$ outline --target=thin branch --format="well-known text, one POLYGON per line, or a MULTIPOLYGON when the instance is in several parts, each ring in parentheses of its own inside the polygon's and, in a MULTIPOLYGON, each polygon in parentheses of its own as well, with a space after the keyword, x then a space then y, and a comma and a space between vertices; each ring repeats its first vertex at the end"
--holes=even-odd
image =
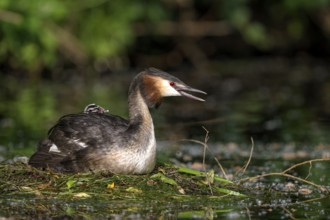
POLYGON ((210 192, 212 196, 214 195, 210 181, 207 179, 208 184, 210 192))
POLYGON ((247 206, 245 207, 248 217, 248 219, 251 220, 251 214, 249 208, 247 206))
POLYGON ((250 177, 239 180, 238 182, 251 181, 265 177, 270 176, 282 176, 297 180, 298 181, 303 182, 307 184, 315 187, 321 190, 321 191, 325 191, 330 192, 327 188, 320 185, 316 184, 312 182, 298 177, 282 172, 278 173, 274 172, 275 173, 268 173, 260 175, 254 176, 255 177, 250 177))
MULTIPOLYGON (((206 171, 205 159, 206 157, 206 150, 210 151, 207 143, 209 139, 209 132, 203 125, 202 127, 206 133, 205 135, 204 142, 198 141, 199 140, 189 139, 185 139, 182 141, 188 141, 193 142, 199 144, 203 146, 203 169, 206 174, 207 175, 208 175, 208 173, 206 171)), ((210 180, 211 179, 207 176, 206 178, 206 180, 208 184, 210 191, 211 195, 214 195, 213 192, 210 180)), ((226 179, 228 179, 226 174, 222 166, 215 156, 214 158, 218 164, 226 179)))
POLYGON ((244 174, 251 161, 254 149, 254 141, 252 137, 251 138, 251 148, 249 158, 247 162, 243 167, 242 175, 244 174))
POLYGON ((282 206, 281 208, 286 212, 287 212, 290 218, 295 220, 296 219, 298 218, 295 218, 292 212, 286 208, 282 206))
MULTIPOLYGON (((181 141, 187 141, 199 144, 203 146, 205 151, 205 148, 210 153, 213 155, 214 155, 213 153, 208 147, 207 143, 206 142, 198 141, 200 140, 190 139, 184 139, 181 141)), ((213 156, 214 159, 218 165, 226 180, 227 178, 228 180, 228 177, 225 171, 225 170, 219 161, 215 156, 213 156)), ((203 129, 207 131, 206 136, 204 140, 204 141, 208 141, 209 137, 208 135, 208 131, 203 127, 203 129)), ((204 153, 203 155, 203 167, 204 165, 204 153)))
POLYGON ((202 127, 205 131, 206 132, 204 140, 204 143, 201 142, 203 146, 203 159, 202 166, 203 164, 203 169, 207 176, 206 179, 207 183, 209 187, 210 192, 212 196, 214 195, 213 192, 210 180, 209 179, 208 173, 206 171, 205 159, 206 155, 206 151, 208 147, 207 144, 207 142, 209 138, 208 133, 209 135, 209 131, 206 128, 202 126, 202 127))
MULTIPOLYGON (((307 180, 311 172, 312 167, 312 163, 315 162, 330 161, 330 158, 325 158, 321 159, 314 159, 302 162, 294 165, 281 172, 268 173, 252 177, 248 177, 237 181, 237 183, 252 181, 265 177, 272 176, 278 176, 287 177, 312 186, 326 192, 330 193, 330 190, 326 187, 319 185, 307 180), (309 172, 305 179, 298 177, 292 175, 287 173, 288 172, 300 166, 304 165, 306 164, 310 164, 309 168, 309 172)), ((206 132, 204 142, 196 140, 190 139, 185 139, 182 141, 187 141, 196 143, 201 145, 204 147, 203 160, 203 166, 205 172, 205 158, 206 150, 208 150, 213 156, 213 154, 208 147, 207 142, 209 138, 208 134, 208 130, 203 127, 203 128, 206 132)), ((254 142, 252 137, 251 140, 251 149, 249 158, 247 162, 243 167, 243 173, 242 171, 243 175, 252 160, 252 158, 254 147, 254 142)), ((218 158, 214 157, 215 160, 218 164, 226 179, 228 179, 228 178, 223 168, 220 163, 217 159, 218 158)), ((210 187, 210 182, 209 185, 210 187)))
POLYGON ((321 159, 314 159, 306 161, 304 161, 300 163, 294 165, 283 171, 282 173, 287 173, 287 172, 292 170, 296 168, 297 167, 301 166, 305 164, 310 163, 322 161, 330 161, 330 158, 323 158, 321 159))
POLYGON ((314 183, 305 179, 291 175, 286 172, 288 172, 300 166, 307 164, 311 164, 314 162, 330 161, 330 158, 325 158, 321 159, 315 159, 302 162, 294 165, 283 171, 278 173, 276 172, 272 173, 268 173, 251 177, 245 178, 238 181, 239 182, 252 181, 256 179, 258 179, 269 176, 282 176, 297 180, 298 181, 302 182, 315 187, 321 190, 321 191, 325 191, 329 193, 330 193, 330 190, 325 187, 314 183))
POLYGON ((203 125, 202 127, 205 131, 206 132, 204 141, 203 146, 204 146, 203 153, 203 167, 205 173, 206 171, 206 167, 205 163, 206 151, 208 147, 207 144, 209 138, 208 136, 209 132, 203 125))
POLYGON ((226 179, 228 180, 228 177, 223 167, 219 161, 215 156, 214 159, 217 163, 225 178, 226 179))
POLYGON ((306 175, 305 179, 308 179, 309 175, 310 177, 312 167, 312 163, 310 161, 309 166, 309 170, 307 176, 306 175))
POLYGON ((182 141, 187 141, 199 144, 203 146, 204 146, 204 143, 201 141, 200 141, 193 139, 182 139, 182 141))
MULTIPOLYGON (((297 205, 305 203, 314 202, 319 201, 323 199, 327 199, 327 197, 321 197, 323 196, 315 198, 314 198, 301 201, 300 201, 289 203, 286 204, 287 208, 289 206, 293 206, 297 207, 297 205)), ((279 207, 283 207, 283 205, 281 204, 262 204, 258 207, 261 207, 266 208, 271 206, 273 208, 279 207)))

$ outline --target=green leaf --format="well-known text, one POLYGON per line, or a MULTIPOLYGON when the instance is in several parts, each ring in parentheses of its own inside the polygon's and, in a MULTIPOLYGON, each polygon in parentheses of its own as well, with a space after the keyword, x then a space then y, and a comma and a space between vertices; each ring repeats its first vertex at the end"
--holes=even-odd
POLYGON ((184 173, 197 176, 206 177, 208 178, 212 177, 212 179, 217 181, 219 182, 232 184, 234 182, 228 181, 230 180, 225 179, 213 174, 212 176, 210 172, 208 177, 207 177, 207 173, 191 169, 184 167, 179 167, 177 172, 184 173))
POLYGON ((138 193, 142 193, 143 191, 140 189, 133 187, 129 187, 125 190, 128 192, 138 193))
POLYGON ((71 188, 76 182, 76 180, 70 179, 66 182, 67 189, 68 187, 68 189, 72 189, 71 188))
POLYGON ((241 197, 245 197, 247 196, 238 192, 223 188, 215 187, 212 188, 214 189, 218 192, 225 193, 225 194, 237 196, 241 197))
POLYGON ((165 183, 175 186, 178 186, 177 182, 174 180, 168 177, 167 177, 161 173, 158 173, 153 175, 149 178, 154 179, 158 179, 165 183))

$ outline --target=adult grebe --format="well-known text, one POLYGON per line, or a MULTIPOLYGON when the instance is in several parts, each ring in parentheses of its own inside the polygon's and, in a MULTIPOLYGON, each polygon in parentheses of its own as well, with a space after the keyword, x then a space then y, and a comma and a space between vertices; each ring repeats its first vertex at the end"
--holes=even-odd
POLYGON ((195 92, 205 94, 205 92, 190 87, 177 78, 155 68, 149 68, 138 74, 133 80, 129 88, 128 104, 129 110, 129 121, 118 116, 100 113, 84 113, 67 115, 60 118, 56 125, 52 127, 48 133, 48 139, 39 143, 38 150, 29 160, 29 164, 35 167, 44 168, 50 168, 60 172, 108 171, 119 174, 143 174, 151 172, 155 167, 156 145, 154 130, 153 121, 148 108, 156 107, 160 105, 162 97, 171 96, 183 96, 204 102, 204 100, 186 92, 195 92))

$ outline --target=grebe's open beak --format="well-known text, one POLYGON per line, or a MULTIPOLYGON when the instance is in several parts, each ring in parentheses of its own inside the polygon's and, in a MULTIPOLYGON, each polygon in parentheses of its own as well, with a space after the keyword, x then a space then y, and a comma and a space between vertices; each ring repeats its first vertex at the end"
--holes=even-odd
POLYGON ((186 92, 192 92, 204 94, 206 95, 207 93, 203 91, 190 87, 186 85, 176 84, 174 87, 182 96, 196 100, 201 101, 205 101, 204 99, 197 97, 186 92))

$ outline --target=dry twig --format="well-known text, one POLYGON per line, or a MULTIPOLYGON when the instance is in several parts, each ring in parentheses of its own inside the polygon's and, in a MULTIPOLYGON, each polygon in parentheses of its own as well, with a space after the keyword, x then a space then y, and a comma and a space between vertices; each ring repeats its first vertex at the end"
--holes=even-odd
POLYGON ((330 158, 325 158, 323 159, 315 159, 306 161, 296 164, 281 172, 266 173, 266 174, 259 175, 252 177, 245 178, 238 181, 239 183, 243 182, 254 181, 254 180, 269 176, 278 176, 287 177, 307 184, 315 187, 321 190, 321 191, 330 193, 330 190, 325 187, 314 183, 305 179, 298 177, 292 175, 287 173, 288 172, 302 165, 304 165, 310 163, 324 161, 330 161, 330 158))
POLYGON ((254 149, 254 141, 252 137, 251 138, 251 148, 248 160, 246 164, 238 171, 239 173, 242 169, 242 175, 244 174, 251 161, 254 149))
POLYGON ((209 150, 208 145, 207 143, 209 139, 209 132, 203 125, 202 127, 206 132, 205 139, 204 137, 204 142, 192 139, 184 139, 181 141, 187 141, 195 143, 202 145, 204 150, 203 155, 203 167, 205 172, 205 160, 206 150, 214 156, 215 157, 213 157, 219 167, 225 178, 226 179, 228 179, 228 177, 223 167, 219 161, 214 155, 210 149, 209 150))

